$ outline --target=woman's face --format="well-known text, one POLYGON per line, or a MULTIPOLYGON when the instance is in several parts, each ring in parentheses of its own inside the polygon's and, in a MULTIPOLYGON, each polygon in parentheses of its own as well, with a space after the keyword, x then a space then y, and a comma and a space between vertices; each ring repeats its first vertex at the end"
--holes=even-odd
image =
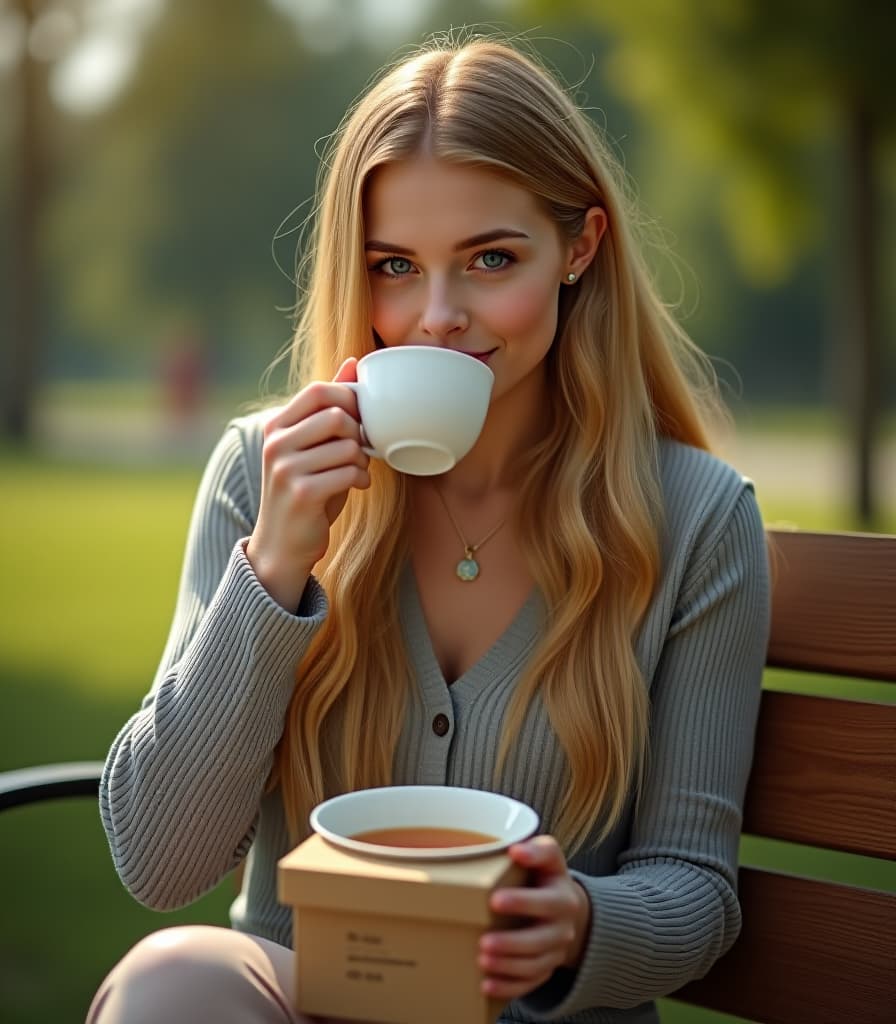
POLYGON ((444 347, 467 353, 485 362, 495 374, 493 401, 506 395, 536 374, 539 379, 557 328, 558 292, 570 269, 576 269, 574 247, 562 239, 554 222, 543 213, 532 194, 498 176, 476 168, 421 158, 382 166, 369 178, 365 200, 366 255, 372 303, 372 326, 386 346, 417 344, 444 347))

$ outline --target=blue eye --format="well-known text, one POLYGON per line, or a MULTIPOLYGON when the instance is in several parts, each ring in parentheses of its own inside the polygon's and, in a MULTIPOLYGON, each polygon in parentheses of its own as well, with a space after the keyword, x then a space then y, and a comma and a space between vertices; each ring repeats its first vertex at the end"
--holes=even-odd
POLYGON ((412 268, 412 264, 407 258, 401 257, 389 257, 378 264, 376 268, 388 276, 404 276, 411 272, 412 268))
POLYGON ((477 257, 477 261, 481 262, 482 269, 489 271, 495 271, 503 269, 512 263, 514 259, 510 254, 500 250, 489 250, 482 253, 477 257))

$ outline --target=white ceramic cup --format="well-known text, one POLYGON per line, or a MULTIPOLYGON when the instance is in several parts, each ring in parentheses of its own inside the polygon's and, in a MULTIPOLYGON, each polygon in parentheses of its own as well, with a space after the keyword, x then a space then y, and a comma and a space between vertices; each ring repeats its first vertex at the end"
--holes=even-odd
POLYGON ((357 365, 357 382, 344 382, 356 392, 363 431, 369 445, 364 451, 404 473, 424 476, 446 473, 473 447, 483 427, 494 381, 494 374, 484 363, 470 356, 448 349, 425 346, 400 346, 380 349, 363 357, 357 365))
POLYGON ((313 830, 335 845, 363 855, 400 859, 459 859, 491 854, 532 836, 539 827, 539 816, 530 806, 503 795, 464 787, 421 786, 395 786, 361 790, 335 797, 320 804, 311 811, 310 822, 313 830), (353 838, 360 833, 382 829, 407 827, 456 829, 475 832, 495 837, 493 842, 451 847, 394 847, 364 842, 353 838))

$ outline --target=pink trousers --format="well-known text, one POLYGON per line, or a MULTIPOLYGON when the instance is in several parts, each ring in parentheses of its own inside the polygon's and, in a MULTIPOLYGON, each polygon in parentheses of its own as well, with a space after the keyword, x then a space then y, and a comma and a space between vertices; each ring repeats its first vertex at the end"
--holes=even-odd
POLYGON ((195 1024, 206 1021, 223 1024, 341 1024, 307 1016, 293 1010, 293 951, 268 940, 221 927, 201 926, 181 926, 157 931, 138 943, 110 972, 95 996, 87 1016, 87 1024, 195 1024))

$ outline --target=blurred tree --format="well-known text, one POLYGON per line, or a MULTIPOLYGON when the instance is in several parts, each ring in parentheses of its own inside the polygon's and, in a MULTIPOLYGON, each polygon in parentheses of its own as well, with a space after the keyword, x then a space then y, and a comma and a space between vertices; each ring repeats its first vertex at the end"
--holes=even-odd
MULTIPOLYGON (((161 0, 81 0, 75 9, 65 0, 36 0, 42 10, 81 9, 73 58, 45 65, 55 103, 40 108, 49 169, 39 246, 46 257, 38 307, 47 346, 30 348, 37 376, 133 375, 160 371, 164 352, 193 324, 208 345, 215 375, 250 389, 278 346, 289 339, 288 311, 295 299, 292 273, 318 165, 315 141, 327 136, 374 69, 431 32, 501 18, 497 28, 513 35, 522 28, 507 0, 433 0, 417 5, 394 5, 388 0, 344 0, 328 5, 295 0, 236 0, 224 8, 206 0, 177 5, 161 0), (123 30, 136 58, 131 71, 98 107, 77 99, 84 87, 69 72, 75 63, 91 75, 108 55, 106 13, 121 10, 113 42, 123 30), (148 7, 156 12, 141 32, 132 25, 148 7)), ((809 276, 769 297, 747 293, 725 253, 719 225, 705 214, 713 170, 689 170, 677 148, 662 155, 626 99, 603 87, 592 112, 624 165, 640 162, 635 178, 655 189, 660 181, 668 190, 655 205, 674 223, 673 204, 691 201, 691 209, 677 212, 680 250, 697 261, 706 292, 690 325, 714 353, 733 360, 746 371, 745 383, 788 397, 814 378, 820 332, 815 297, 822 264, 815 249, 809 276)), ((596 20, 572 17, 563 24, 524 30, 523 34, 584 100, 592 63, 602 73, 614 51, 596 20)), ((10 195, 9 156, 20 153, 8 138, 3 112, 11 91, 0 87, 0 215, 20 209, 10 195)), ((658 266, 674 288, 680 267, 660 253, 658 266)), ((0 277, 0 306, 10 290, 10 274, 0 277)), ((11 271, 20 263, 0 255, 11 271)))
MULTIPOLYGON (((218 374, 243 380, 255 376, 289 337, 288 312, 296 299, 292 275, 318 168, 317 152, 371 74, 401 37, 398 23, 385 32, 362 0, 323 5, 284 0, 235 0, 223 6, 213 0, 193 0, 188 4, 169 3, 142 43, 139 66, 128 87, 107 111, 81 121, 78 158, 69 163, 53 221, 52 256, 65 288, 63 304, 85 343, 110 353, 123 348, 150 354, 179 334, 185 321, 200 325, 209 339, 218 374)), ((428 7, 428 17, 482 7, 480 0, 428 7)), ((404 38, 423 29, 422 18, 405 15, 404 38)))
MULTIPOLYGON (((435 29, 457 18, 471 22, 491 4, 482 0, 450 0, 379 12, 366 0, 344 0, 327 6, 290 0, 171 3, 166 0, 0 0, 0 36, 17 27, 22 43, 16 68, 20 134, 14 139, 0 131, 0 156, 17 160, 15 195, 5 159, 0 160, 0 203, 16 217, 16 237, 1 258, 17 275, 14 286, 0 285, 15 301, 16 324, 5 332, 3 427, 25 435, 36 381, 48 368, 47 348, 56 368, 145 371, 189 324, 198 325, 212 347, 217 371, 243 380, 255 375, 289 334, 287 314, 296 297, 291 277, 317 169, 316 142, 329 134, 373 70, 399 42, 422 35, 426 18, 435 29), (123 61, 131 48, 136 70, 97 107, 77 98, 109 61, 123 61)), ((0 51, 0 76, 12 76, 0 51)))
POLYGON ((523 0, 522 9, 550 16, 574 14, 592 20, 613 34, 615 44, 606 69, 608 78, 660 128, 666 143, 698 165, 714 167, 722 182, 718 195, 720 219, 740 262, 756 281, 780 283, 822 228, 818 217, 836 218, 842 239, 833 293, 842 286, 847 314, 838 355, 854 437, 856 472, 854 498, 858 517, 865 525, 874 522, 873 451, 880 411, 880 380, 884 363, 880 323, 880 269, 877 236, 879 181, 876 168, 884 143, 891 144, 896 126, 896 77, 892 72, 893 8, 887 0, 868 0, 860 6, 841 0, 821 4, 810 0, 636 0, 621 5, 612 0, 523 0), (819 139, 839 135, 843 157, 840 192, 833 203, 812 194, 808 163, 817 155, 819 139))
POLYGON ((10 188, 13 199, 10 205, 11 236, 9 261, 12 283, 8 290, 10 322, 3 334, 6 343, 0 357, 3 372, 0 390, 0 434, 14 441, 25 441, 30 431, 30 415, 41 362, 45 352, 45 325, 41 313, 45 279, 42 251, 54 115, 48 100, 47 84, 50 65, 63 55, 78 31, 76 16, 80 5, 74 0, 63 7, 48 0, 4 0, 0 6, 0 20, 8 42, 16 109, 11 118, 16 127, 6 141, 14 159, 10 188))
MULTIPOLYGON (((7 337, 2 394, 2 423, 4 435, 16 440, 23 440, 28 432, 28 413, 34 376, 33 354, 37 346, 36 300, 37 280, 36 238, 43 193, 43 144, 40 118, 37 111, 42 82, 37 63, 27 55, 27 48, 22 46, 17 84, 19 101, 17 146, 13 149, 18 155, 14 187, 16 198, 12 212, 12 265, 15 281, 10 293, 11 323, 7 337)), ((32 30, 35 19, 34 0, 16 0, 24 36, 32 30)))
POLYGON ((54 224, 53 258, 65 270, 65 303, 84 335, 110 350, 121 347, 153 354, 188 323, 197 323, 212 340, 217 362, 245 368, 272 352, 271 332, 287 333, 277 306, 292 302, 292 286, 270 280, 271 240, 285 213, 311 190, 314 154, 297 152, 298 118, 324 133, 319 112, 327 110, 326 89, 308 80, 310 63, 291 24, 265 4, 244 0, 221 5, 211 0, 196 0, 188 4, 170 4, 143 42, 138 73, 112 108, 83 123, 80 158, 70 166, 54 224))

